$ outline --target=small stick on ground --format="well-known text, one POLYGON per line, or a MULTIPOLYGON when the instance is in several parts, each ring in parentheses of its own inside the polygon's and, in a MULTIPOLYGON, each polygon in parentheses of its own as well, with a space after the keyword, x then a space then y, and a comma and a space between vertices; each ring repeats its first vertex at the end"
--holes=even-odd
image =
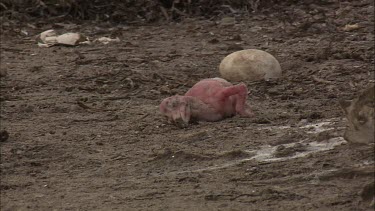
POLYGON ((100 109, 94 108, 83 103, 84 102, 78 101, 77 102, 78 106, 80 106, 80 107, 88 110, 99 111, 100 111, 100 109))
POLYGON ((312 77, 314 81, 321 83, 329 84, 333 84, 331 83, 333 82, 319 78, 317 76, 313 75, 312 77))
POLYGON ((162 6, 160 6, 160 9, 162 13, 167 21, 170 21, 170 18, 168 14, 166 9, 162 6))

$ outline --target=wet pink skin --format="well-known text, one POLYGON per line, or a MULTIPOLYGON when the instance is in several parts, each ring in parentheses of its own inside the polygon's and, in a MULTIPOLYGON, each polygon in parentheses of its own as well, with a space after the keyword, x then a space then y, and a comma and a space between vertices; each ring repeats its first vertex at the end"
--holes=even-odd
POLYGON ((242 117, 250 117, 255 116, 246 101, 248 92, 246 85, 242 83, 233 86, 230 82, 220 78, 211 78, 209 79, 205 79, 200 81, 191 88, 187 92, 184 96, 177 95, 164 99, 161 103, 159 108, 161 113, 166 116, 169 122, 175 123, 181 126, 187 126, 192 120, 197 121, 218 121, 231 116, 238 115, 242 117))

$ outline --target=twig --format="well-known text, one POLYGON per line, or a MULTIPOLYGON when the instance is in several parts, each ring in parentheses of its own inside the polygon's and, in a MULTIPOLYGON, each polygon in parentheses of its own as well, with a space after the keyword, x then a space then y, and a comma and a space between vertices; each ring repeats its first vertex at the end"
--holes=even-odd
POLYGON ((118 116, 116 115, 114 116, 109 118, 103 119, 91 118, 93 119, 75 119, 71 121, 73 122, 99 122, 110 121, 114 121, 118 119, 118 116))
POLYGON ((146 118, 146 117, 150 115, 149 113, 145 113, 147 114, 143 114, 139 119, 138 117, 138 120, 142 120, 146 118))
POLYGON ((94 108, 87 105, 80 101, 77 101, 78 106, 80 106, 80 107, 88 110, 99 111, 100 111, 100 109, 94 108))
POLYGON ((170 21, 170 18, 166 10, 163 6, 160 6, 160 9, 167 21, 170 21))
POLYGON ((331 83, 333 82, 319 78, 315 75, 312 76, 312 77, 314 81, 321 83, 329 84, 333 84, 331 83))
POLYGON ((227 8, 231 11, 230 12, 234 14, 238 12, 229 5, 220 5, 222 6, 220 7, 227 8))
POLYGON ((129 97, 129 95, 124 95, 124 96, 110 97, 108 97, 100 99, 101 100, 117 100, 128 99, 129 97))
POLYGON ((132 90, 135 86, 135 83, 133 81, 130 77, 128 77, 124 80, 127 81, 128 81, 130 85, 130 87, 132 90))
POLYGON ((186 16, 186 14, 178 9, 174 7, 173 6, 171 10, 176 12, 178 14, 182 16, 186 16))
POLYGON ((3 10, 8 10, 8 6, 7 8, 6 5, 1 2, 0 1, 0 5, 5 9, 3 10))

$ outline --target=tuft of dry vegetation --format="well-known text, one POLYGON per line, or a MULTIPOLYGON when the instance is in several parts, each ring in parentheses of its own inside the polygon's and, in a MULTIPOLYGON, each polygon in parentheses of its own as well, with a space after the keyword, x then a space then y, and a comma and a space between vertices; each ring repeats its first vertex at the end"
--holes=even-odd
POLYGON ((273 0, 114 0, 110 1, 102 0, 1 0, 0 5, 0 16, 9 19, 18 19, 18 20, 34 18, 71 18, 85 20, 101 20, 117 22, 125 21, 129 22, 143 20, 141 21, 151 22, 159 20, 179 20, 184 17, 201 16, 208 18, 216 17, 225 14, 237 15, 240 14, 247 14, 263 10, 275 4, 284 3, 297 3, 298 1, 291 0, 287 1, 273 0))

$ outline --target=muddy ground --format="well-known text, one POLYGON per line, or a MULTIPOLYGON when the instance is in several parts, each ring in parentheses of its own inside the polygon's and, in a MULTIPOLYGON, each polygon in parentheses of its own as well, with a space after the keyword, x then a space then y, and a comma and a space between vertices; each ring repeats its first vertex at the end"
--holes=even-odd
POLYGON ((2 26, 1 43, 1 128, 9 132, 9 139, 1 143, 1 210, 260 210, 371 210, 369 195, 371 191, 363 192, 363 187, 374 180, 374 145, 354 146, 342 139, 346 121, 338 104, 339 99, 352 99, 361 90, 374 83, 374 2, 365 0, 319 5, 315 4, 283 8, 249 16, 237 16, 235 23, 222 22, 220 18, 211 20, 195 18, 169 23, 162 22, 150 24, 115 25, 101 22, 69 22, 49 24, 47 20, 21 24, 18 28, 9 23, 2 26), (158 112, 158 105, 162 99, 177 93, 182 94, 200 79, 219 76, 218 65, 225 56, 234 51, 249 48, 257 48, 271 53, 279 60, 284 72, 282 78, 273 81, 245 82, 251 92, 248 99, 257 116, 249 119, 235 117, 212 123, 201 122, 182 129, 167 123, 158 112), (119 37, 122 42, 106 44, 96 43, 74 47, 55 46, 48 48, 38 48, 33 35, 54 27, 61 32, 75 31, 83 33, 93 39, 104 36, 119 37), (344 28, 348 25, 358 24, 359 28, 344 28))

